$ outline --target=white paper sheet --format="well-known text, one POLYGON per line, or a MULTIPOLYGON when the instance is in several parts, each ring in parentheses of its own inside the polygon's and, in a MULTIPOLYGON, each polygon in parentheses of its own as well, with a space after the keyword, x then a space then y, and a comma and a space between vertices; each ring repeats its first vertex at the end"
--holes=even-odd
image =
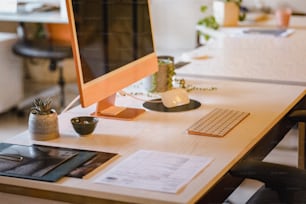
POLYGON ((162 152, 143 150, 139 150, 98 178, 94 181, 97 183, 109 184, 155 191, 171 193, 176 193, 183 187, 212 161, 212 157, 205 157, 185 155, 162 152))

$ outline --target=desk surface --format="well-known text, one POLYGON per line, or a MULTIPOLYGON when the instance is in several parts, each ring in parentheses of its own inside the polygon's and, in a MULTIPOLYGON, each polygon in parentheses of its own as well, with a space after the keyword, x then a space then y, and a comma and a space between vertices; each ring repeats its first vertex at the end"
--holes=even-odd
MULTIPOLYGON (((188 53, 183 54, 183 58, 193 61, 183 69, 176 70, 178 75, 187 76, 196 76, 217 78, 226 79, 242 80, 262 82, 269 82, 299 85, 306 85, 306 62, 305 58, 306 48, 306 30, 305 17, 297 19, 304 19, 305 27, 301 26, 301 21, 296 22, 295 26, 299 25, 301 28, 294 29, 294 33, 287 37, 278 37, 256 34, 258 35, 220 35, 206 45, 188 53), (209 56, 205 59, 193 59, 200 56, 209 56)), ((244 27, 238 27, 231 30, 239 29, 241 31, 244 27)))
MULTIPOLYGON (((0 177, 0 184, 12 185, 56 192, 65 192, 72 195, 84 195, 109 200, 113 200, 137 203, 194 203, 204 194, 240 159, 294 106, 300 101, 305 94, 305 87, 280 85, 216 80, 190 80, 186 82, 201 87, 217 86, 217 91, 197 92, 191 92, 190 96, 202 102, 202 106, 196 110, 178 113, 164 113, 148 111, 133 121, 124 121, 105 119, 100 119, 94 134, 87 137, 78 137, 70 124, 70 118, 74 116, 87 115, 93 111, 94 107, 84 109, 76 108, 60 115, 59 120, 61 138, 45 142, 32 141, 26 132, 6 141, 11 143, 24 144, 29 144, 33 143, 113 152, 117 152, 122 156, 110 164, 104 169, 98 172, 88 179, 64 178, 55 183, 42 182, 5 177, 0 177), (213 157, 213 162, 195 178, 180 192, 176 194, 171 194, 104 185, 94 183, 95 178, 139 149, 144 149, 213 157), (221 138, 188 135, 185 130, 192 124, 215 107, 231 108, 250 112, 251 115, 227 135, 221 138)), ((119 96, 118 104, 140 107, 142 103, 129 97, 119 96)))

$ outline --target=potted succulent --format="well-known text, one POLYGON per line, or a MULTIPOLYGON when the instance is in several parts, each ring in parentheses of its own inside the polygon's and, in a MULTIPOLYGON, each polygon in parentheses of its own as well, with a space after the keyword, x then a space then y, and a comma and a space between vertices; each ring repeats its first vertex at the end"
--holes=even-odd
POLYGON ((59 137, 58 122, 58 117, 57 113, 55 109, 53 109, 51 105, 52 101, 50 98, 44 99, 40 98, 36 98, 33 102, 29 116, 28 125, 29 132, 33 140, 47 140, 54 139, 58 137, 59 137))

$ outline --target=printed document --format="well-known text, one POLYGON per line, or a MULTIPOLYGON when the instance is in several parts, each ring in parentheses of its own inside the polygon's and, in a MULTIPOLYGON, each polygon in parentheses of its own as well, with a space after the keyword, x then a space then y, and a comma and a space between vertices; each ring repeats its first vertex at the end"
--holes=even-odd
POLYGON ((99 183, 115 185, 141 189, 171 193, 176 193, 189 182, 212 161, 211 157, 194 156, 170 153, 155 151, 139 150, 98 178, 94 182, 99 183))

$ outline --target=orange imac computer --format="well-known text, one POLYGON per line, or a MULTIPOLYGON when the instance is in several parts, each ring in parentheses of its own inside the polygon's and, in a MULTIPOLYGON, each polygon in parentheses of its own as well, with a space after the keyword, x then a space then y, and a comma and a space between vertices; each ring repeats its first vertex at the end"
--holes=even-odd
POLYGON ((115 98, 117 92, 141 79, 154 73, 158 70, 158 62, 156 54, 154 51, 149 4, 149 0, 66 0, 69 22, 72 33, 72 45, 77 74, 80 96, 80 100, 82 107, 87 107, 96 103, 96 107, 95 116, 101 116, 119 119, 132 119, 146 110, 140 109, 128 107, 119 107, 115 106, 115 98))

